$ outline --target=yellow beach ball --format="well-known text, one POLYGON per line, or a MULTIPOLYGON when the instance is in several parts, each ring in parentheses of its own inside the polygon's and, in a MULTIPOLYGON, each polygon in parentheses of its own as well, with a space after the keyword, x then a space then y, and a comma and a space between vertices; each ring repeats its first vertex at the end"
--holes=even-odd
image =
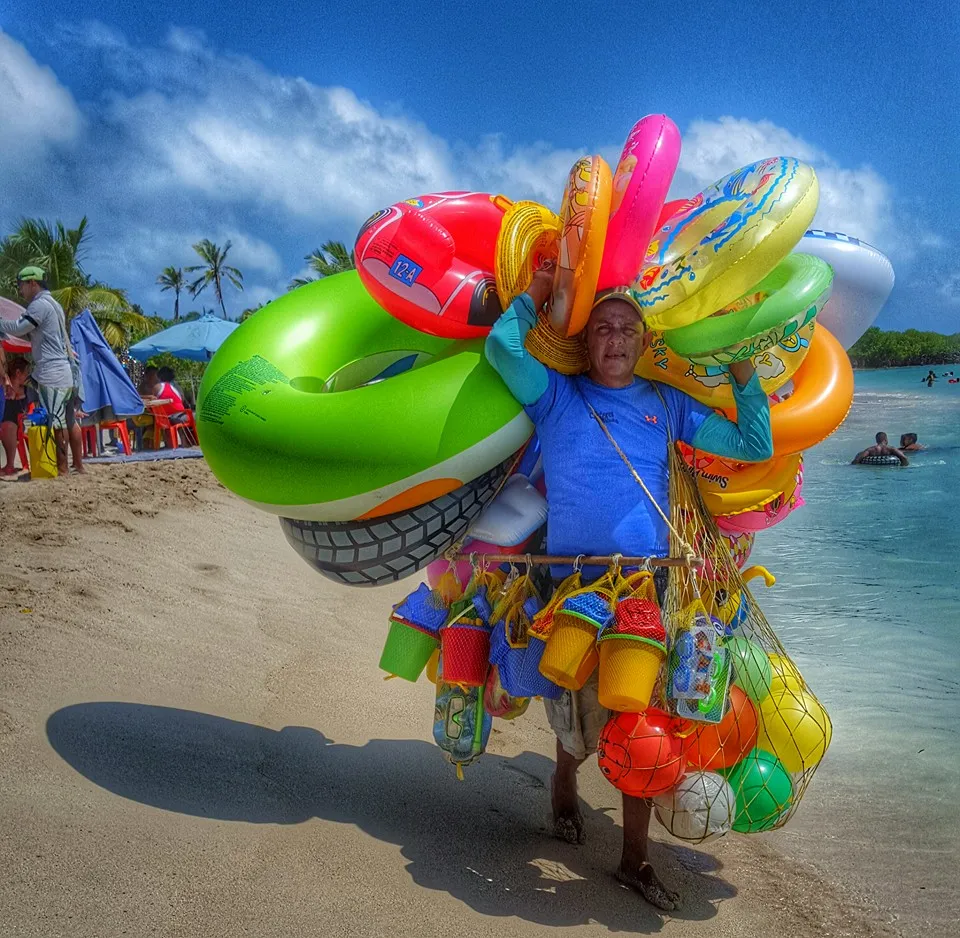
POLYGON ((787 691, 776 695, 772 694, 759 704, 760 725, 757 746, 776 755, 789 773, 806 771, 821 761, 829 745, 832 735, 832 726, 828 714, 816 698, 808 691, 787 691))
POLYGON ((802 691, 804 687, 803 679, 799 670, 796 666, 787 656, 774 653, 768 656, 772 670, 771 688, 770 692, 772 697, 776 697, 787 691, 794 693, 802 691))

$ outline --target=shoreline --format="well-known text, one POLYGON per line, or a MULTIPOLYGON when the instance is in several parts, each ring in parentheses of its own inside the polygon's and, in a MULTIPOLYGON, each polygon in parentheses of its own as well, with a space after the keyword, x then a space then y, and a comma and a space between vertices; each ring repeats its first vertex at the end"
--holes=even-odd
POLYGON ((449 934, 452 926, 479 936, 503 934, 505 915, 516 935, 542 934, 544 926, 702 936, 789 933, 795 938, 897 935, 892 916, 843 884, 843 868, 818 868, 791 849, 790 840, 813 848, 830 827, 827 789, 798 812, 801 823, 778 838, 730 836, 699 847, 683 845, 654 824, 655 859, 665 879, 685 893, 684 908, 664 917, 617 885, 611 875, 619 850, 619 797, 591 762, 581 773, 590 842, 581 849, 558 843, 546 831, 553 738, 537 702, 516 724, 497 721, 488 754, 459 783, 430 738, 433 686, 382 680, 376 666, 390 605, 409 591, 412 580, 371 591, 340 588, 313 572, 290 551, 275 520, 225 493, 201 459, 140 464, 91 466, 86 477, 0 487, 8 557, 0 600, 2 627, 0 725, 4 802, 0 823, 8 877, 0 892, 13 934, 114 935, 136 921, 163 934, 285 935, 336 922, 339 934, 449 934))

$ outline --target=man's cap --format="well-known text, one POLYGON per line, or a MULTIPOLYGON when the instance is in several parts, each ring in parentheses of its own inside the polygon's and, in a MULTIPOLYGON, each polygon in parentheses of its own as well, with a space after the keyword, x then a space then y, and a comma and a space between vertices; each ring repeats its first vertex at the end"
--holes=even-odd
POLYGON ((30 281, 43 281, 45 278, 45 272, 42 268, 35 266, 29 266, 22 269, 17 276, 17 280, 21 282, 30 281))
POLYGON ((603 302, 614 299, 621 300, 631 304, 640 316, 642 321, 644 319, 643 312, 638 299, 634 291, 629 286, 619 286, 607 289, 596 294, 592 309, 596 309, 603 302))

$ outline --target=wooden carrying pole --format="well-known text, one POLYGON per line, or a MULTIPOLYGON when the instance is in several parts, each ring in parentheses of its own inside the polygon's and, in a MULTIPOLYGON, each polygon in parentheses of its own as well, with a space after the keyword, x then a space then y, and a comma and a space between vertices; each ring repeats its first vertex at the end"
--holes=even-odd
POLYGON ((455 555, 454 560, 473 563, 480 562, 497 564, 506 563, 528 566, 563 565, 590 566, 609 566, 616 563, 621 567, 642 567, 646 565, 653 567, 678 567, 699 568, 704 565, 704 559, 697 557, 688 558, 676 557, 635 557, 615 555, 598 556, 592 555, 564 556, 520 554, 481 554, 468 552, 455 555))

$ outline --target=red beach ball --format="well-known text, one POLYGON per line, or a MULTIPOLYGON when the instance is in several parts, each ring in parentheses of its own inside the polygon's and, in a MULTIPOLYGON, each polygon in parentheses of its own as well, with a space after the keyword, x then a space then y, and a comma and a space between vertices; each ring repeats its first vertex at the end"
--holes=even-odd
POLYGON ((644 714, 619 712, 609 720, 601 733, 598 744, 598 759, 601 770, 610 782, 625 794, 634 797, 652 797, 670 790, 675 787, 686 768, 686 759, 682 751, 682 742, 674 734, 679 725, 676 719, 656 708, 649 708, 644 714))

